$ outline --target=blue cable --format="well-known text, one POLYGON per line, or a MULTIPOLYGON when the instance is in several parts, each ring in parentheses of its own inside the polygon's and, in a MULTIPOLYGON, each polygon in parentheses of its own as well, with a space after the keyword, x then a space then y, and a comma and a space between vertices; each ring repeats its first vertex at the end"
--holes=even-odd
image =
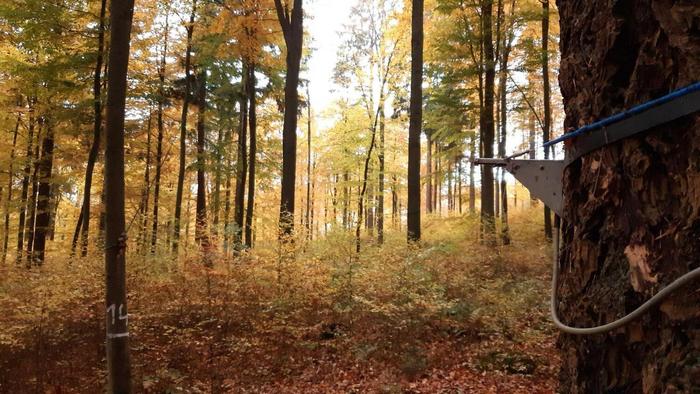
POLYGON ((634 116, 652 108, 669 102, 700 90, 700 81, 683 88, 679 89, 664 96, 647 102, 594 123, 584 126, 573 132, 565 134, 558 138, 544 144, 545 148, 589 132, 601 129, 610 125, 634 116))

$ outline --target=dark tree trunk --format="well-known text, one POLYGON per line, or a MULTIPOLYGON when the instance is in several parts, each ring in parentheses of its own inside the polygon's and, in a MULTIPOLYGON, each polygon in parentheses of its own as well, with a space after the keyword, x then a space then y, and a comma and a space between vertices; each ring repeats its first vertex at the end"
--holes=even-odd
POLYGON ((275 0, 275 4, 279 22, 282 29, 287 50, 286 61, 287 70, 285 82, 285 104, 283 134, 283 157, 281 187, 280 218, 280 236, 290 236, 294 229, 295 190, 296 184, 296 158, 297 138, 296 134, 298 115, 298 92, 299 76, 303 45, 303 0, 294 0, 291 12, 282 4, 282 0, 275 0))
POLYGON ((307 82, 307 158, 306 201, 306 225, 307 237, 311 239, 310 209, 311 205, 311 106, 309 85, 307 82))
MULTIPOLYGON (((583 327, 606 323, 631 311, 679 276, 699 266, 700 240, 700 116, 696 113, 594 151, 568 167, 564 179, 567 222, 564 227, 559 311, 564 321, 583 327)), ((562 57, 560 81, 567 116, 565 126, 574 128, 660 96, 697 80, 700 70, 700 43, 697 26, 700 10, 695 3, 669 0, 609 1, 594 0, 583 2, 559 1, 562 57)), ((577 337, 562 335, 558 342, 562 350, 561 391, 571 393, 695 393, 700 391, 698 364, 700 357, 700 294, 695 283, 679 291, 638 321, 607 335, 577 337)))
POLYGON ((192 41, 197 5, 197 0, 193 0, 189 23, 186 28, 187 37, 186 40, 186 48, 184 68, 185 74, 185 93, 183 99, 183 106, 181 114, 180 129, 179 159, 178 178, 176 196, 172 250, 174 255, 177 255, 179 243, 181 222, 182 201, 183 197, 186 166, 187 122, 192 87, 191 84, 191 63, 192 41))
POLYGON ((168 18, 169 14, 166 14, 163 47, 160 61, 159 70, 158 108, 157 111, 157 126, 158 130, 155 162, 156 168, 154 183, 154 197, 151 245, 151 253, 155 255, 157 247, 159 219, 159 201, 163 154, 164 123, 163 114, 165 95, 164 87, 165 83, 166 61, 168 42, 168 37, 169 29, 168 18))
POLYGON ((147 238, 148 230, 148 222, 149 206, 151 183, 150 177, 151 163, 151 136, 152 114, 152 110, 149 106, 149 114, 146 133, 147 133, 146 158, 144 176, 144 181, 142 193, 141 218, 140 241, 141 254, 146 254, 148 242, 147 238))
POLYGON ((427 141, 426 146, 427 146, 426 159, 426 167, 427 171, 426 178, 426 212, 429 214, 433 212, 433 171, 432 148, 432 141, 430 137, 430 134, 426 133, 426 137, 427 141))
POLYGON ((470 215, 476 215, 476 198, 475 175, 475 167, 474 160, 476 156, 476 136, 472 136, 470 144, 470 155, 471 157, 469 169, 469 211, 470 215))
POLYGON ((97 57, 94 71, 93 86, 93 109, 94 117, 92 145, 88 157, 85 179, 83 201, 81 210, 82 220, 78 220, 78 224, 76 228, 76 234, 80 226, 80 238, 81 256, 86 256, 88 251, 89 231, 91 209, 91 195, 92 181, 95 164, 99 155, 102 126, 102 71, 105 41, 106 0, 101 0, 99 24, 97 57))
POLYGON ((379 136, 378 159, 379 163, 377 200, 376 216, 377 234, 377 241, 380 245, 384 243, 384 202, 385 180, 385 132, 386 124, 383 93, 381 93, 382 98, 379 103, 379 136))
POLYGON ((421 163, 420 146, 420 136, 422 128, 422 91, 423 69, 423 35, 424 0, 412 0, 412 7, 411 76, 410 113, 408 152, 408 201, 407 224, 407 237, 409 242, 419 241, 421 237, 420 180, 420 167, 421 163))
MULTIPOLYGON (((13 192, 14 168, 14 163, 16 150, 16 146, 20 123, 21 123, 21 111, 17 114, 17 119, 14 130, 12 147, 10 157, 8 172, 8 185, 7 198, 5 202, 5 215, 4 222, 3 245, 3 253, 1 263, 4 264, 6 260, 9 241, 9 233, 10 211, 11 209, 10 204, 12 200, 13 192)), ((22 104, 20 99, 19 107, 22 104)))
MULTIPOLYGON (((481 129, 482 152, 483 157, 494 157, 493 149, 495 132, 494 123, 494 102, 495 68, 492 27, 493 0, 484 0, 481 4, 481 15, 483 28, 482 37, 484 53, 484 93, 483 110, 481 114, 481 129)), ((494 181, 493 168, 489 166, 481 166, 481 214, 482 236, 486 244, 493 244, 495 240, 494 195, 494 181)))
POLYGON ((22 262, 24 243, 24 236, 26 217, 27 202, 29 189, 29 185, 33 158, 33 143, 36 119, 35 112, 36 99, 31 97, 27 99, 28 105, 29 117, 28 124, 27 147, 25 161, 25 165, 23 171, 23 178, 20 199, 20 209, 18 221, 17 242, 16 259, 16 263, 22 262))
MULTIPOLYGON (((506 155, 506 150, 508 129, 507 86, 509 59, 514 34, 513 30, 513 15, 515 11, 515 0, 512 0, 511 4, 509 21, 503 24, 505 30, 503 36, 499 81, 500 103, 500 138, 498 148, 499 157, 504 158, 506 155)), ((501 238, 504 245, 509 245, 511 240, 510 238, 508 218, 508 192, 505 174, 505 170, 501 168, 500 190, 501 204, 501 238)))
POLYGON ((209 245, 209 239, 207 229, 206 192, 207 192, 206 177, 205 139, 206 93, 206 72, 204 69, 199 75, 197 79, 197 103, 198 107, 197 130, 197 189, 196 212, 195 240, 206 253, 209 245))
POLYGON ((257 83, 255 73, 255 65, 251 65, 249 69, 248 88, 247 90, 249 103, 249 122, 250 144, 248 186, 248 195, 246 211, 245 230, 245 244, 247 248, 253 248, 253 224, 255 200, 255 175, 257 147, 257 129, 256 98, 256 87, 257 83))
POLYGON ((39 128, 34 153, 33 171, 30 179, 31 187, 31 194, 28 200, 28 213, 27 220, 25 224, 25 238, 27 243, 26 250, 27 265, 30 266, 33 260, 32 257, 32 253, 34 246, 34 238, 36 222, 36 212, 38 193, 38 180, 41 155, 42 132, 45 124, 45 119, 43 116, 38 119, 39 128))
POLYGON ((240 119, 238 141, 236 186, 234 201, 234 220, 236 227, 233 236, 234 250, 241 250, 243 245, 244 218, 245 212, 244 208, 245 198, 245 191, 247 172, 247 131, 248 123, 247 119, 248 113, 248 95, 247 91, 248 85, 247 81, 249 77, 249 64, 245 63, 243 67, 242 78, 242 89, 240 101, 240 119))
POLYGON ((38 164, 38 187, 36 213, 35 230, 33 236, 34 242, 33 249, 30 251, 34 265, 39 266, 43 264, 45 257, 46 238, 50 229, 51 213, 51 188, 53 160, 54 139, 53 120, 49 118, 45 119, 46 127, 46 134, 43 139, 41 158, 38 164))
POLYGON ((349 185, 349 173, 346 171, 343 175, 343 210, 342 212, 343 216, 342 221, 343 227, 346 231, 349 227, 349 189, 348 191, 349 185))
POLYGON ((108 371, 108 381, 107 392, 112 393, 131 393, 131 372, 129 356, 125 261, 126 249, 124 163, 124 122, 130 35, 133 12, 133 0, 110 1, 110 45, 109 58, 110 70, 107 96, 106 119, 105 176, 104 184, 105 193, 105 245, 106 289, 106 355, 108 371))
MULTIPOLYGON (((548 142, 550 138, 551 118, 551 91, 549 73, 549 23, 550 17, 549 4, 549 0, 542 0, 542 63, 543 85, 543 101, 544 111, 543 134, 543 142, 548 142)), ((552 239, 552 217, 550 208, 544 205, 544 219, 545 235, 547 239, 552 239)), ((544 152, 544 159, 550 159, 550 149, 546 148, 544 152)))

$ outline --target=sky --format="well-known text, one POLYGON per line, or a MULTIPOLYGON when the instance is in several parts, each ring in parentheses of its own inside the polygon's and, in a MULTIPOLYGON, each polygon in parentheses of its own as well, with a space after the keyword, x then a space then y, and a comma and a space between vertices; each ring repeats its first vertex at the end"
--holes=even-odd
POLYGON ((331 92, 334 86, 332 79, 335 65, 337 52, 340 45, 340 39, 338 35, 349 18, 351 8, 358 0, 308 0, 308 4, 303 4, 311 18, 305 20, 310 37, 313 50, 309 63, 309 70, 306 76, 310 81, 310 91, 312 107, 316 114, 320 114, 329 105, 333 102, 334 98, 344 93, 339 91, 331 92))

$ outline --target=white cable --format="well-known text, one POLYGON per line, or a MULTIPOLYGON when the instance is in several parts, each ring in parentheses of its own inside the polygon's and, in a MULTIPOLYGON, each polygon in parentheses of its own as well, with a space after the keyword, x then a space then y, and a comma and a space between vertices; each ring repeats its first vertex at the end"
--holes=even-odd
POLYGON ((613 322, 600 326, 588 328, 582 328, 572 327, 562 323, 558 315, 557 307, 558 303, 557 291, 559 280, 559 258, 560 230, 556 227, 555 232, 553 259, 553 273, 551 303, 551 316, 554 323, 560 330, 566 333, 577 335, 594 335, 608 332, 628 324, 639 318, 651 308, 659 303, 671 294, 692 281, 700 278, 700 268, 697 268, 685 274, 664 288, 646 302, 629 314, 613 322))

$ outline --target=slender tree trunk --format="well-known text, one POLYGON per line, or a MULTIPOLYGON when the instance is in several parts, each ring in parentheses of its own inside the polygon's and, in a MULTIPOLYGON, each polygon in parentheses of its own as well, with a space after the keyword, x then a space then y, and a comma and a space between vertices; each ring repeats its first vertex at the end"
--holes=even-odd
POLYGON ((232 135, 232 131, 230 128, 227 132, 225 148, 226 156, 226 177, 224 211, 224 241, 223 248, 224 256, 228 256, 229 245, 230 241, 230 222, 231 200, 231 173, 232 163, 230 149, 231 151, 232 135))
MULTIPOLYGON (((76 234, 79 226, 80 230, 80 237, 81 256, 86 256, 88 251, 89 231, 91 209, 91 192, 93 175, 96 162, 99 154, 102 126, 102 72, 105 41, 106 0, 101 0, 99 24, 97 57, 94 71, 93 86, 93 109, 94 117, 92 145, 88 157, 84 186, 83 205, 81 209, 82 220, 78 220, 78 224, 76 227, 76 234)), ((75 249, 75 243, 72 248, 75 249)))
POLYGON ((150 176, 151 164, 151 136, 152 114, 152 110, 149 106, 149 114, 146 133, 147 133, 146 156, 143 187, 142 194, 141 217, 141 230, 140 228, 141 253, 145 255, 147 248, 148 220, 149 206, 151 182, 150 176))
POLYGON ((250 65, 246 62, 243 67, 243 73, 242 88, 240 106, 240 120, 238 142, 236 185, 234 203, 234 221, 236 226, 233 238, 234 250, 241 250, 243 245, 244 217, 245 187, 247 172, 247 129, 248 123, 247 119, 248 113, 248 95, 247 91, 250 65))
POLYGON ((156 170, 154 182, 154 196, 152 229, 151 244, 151 253, 156 254, 157 245, 159 220, 159 201, 163 154, 162 150, 164 134, 164 127, 163 110, 165 98, 164 86, 165 82, 166 61, 169 31, 168 14, 166 14, 163 47, 159 68, 159 82, 157 118, 157 125, 158 131, 156 153, 155 162, 156 166, 156 170))
MULTIPOLYGON (((512 0, 511 5, 509 22, 503 26, 507 26, 503 35, 503 40, 499 80, 500 102, 500 126, 499 157, 504 158, 506 155, 507 135, 508 131, 507 84, 509 62, 509 58, 514 34, 512 21, 515 10, 515 0, 512 0)), ((504 245, 509 245, 511 240, 510 237, 508 219, 508 195, 506 179, 504 169, 501 167, 501 186, 500 184, 502 213, 501 218, 501 237, 504 245)))
POLYGON ((105 241, 106 293, 106 355, 108 371, 107 393, 131 393, 131 371, 129 357, 127 300, 126 295, 125 265, 126 247, 124 165, 124 122, 130 35, 133 12, 133 0, 110 1, 110 45, 109 58, 110 70, 107 96, 105 166, 105 241))
POLYGON ((423 22, 424 0, 412 0, 412 20, 411 61, 412 65, 411 80, 410 109, 408 163, 408 209, 407 218, 408 222, 407 237, 409 242, 419 241, 421 237, 420 182, 420 136, 422 128, 422 91, 423 69, 423 22))
MULTIPOLYGON (((21 123, 21 112, 18 112, 17 119, 14 130, 12 147, 10 157, 8 172, 8 187, 7 198, 5 202, 5 215, 4 222, 3 245, 3 253, 1 262, 4 266, 6 260, 9 241, 9 233, 10 211, 11 209, 10 204, 12 200, 13 193, 14 163, 16 150, 16 146, 20 123, 21 123)), ((22 106, 21 99, 19 105, 22 106)))
POLYGON ((349 189, 348 191, 349 185, 349 174, 346 170, 343 175, 343 213, 342 211, 343 217, 342 219, 343 227, 345 230, 349 229, 349 189))
POLYGON ((283 135, 283 158, 281 186, 280 219, 280 236, 287 236, 293 234, 294 226, 295 191, 296 181, 296 133, 298 117, 298 90, 300 66, 303 46, 303 17, 302 0, 294 0, 291 12, 283 5, 281 0, 274 0, 278 17, 283 33, 287 50, 286 60, 287 72, 285 82, 285 105, 283 135))
POLYGON ((476 215, 476 198, 475 175, 475 168, 474 159, 476 156, 476 137, 474 134, 471 138, 470 147, 470 155, 471 157, 469 169, 469 211, 470 215, 476 215))
POLYGON ((38 186, 39 168, 41 160, 41 155, 42 133, 45 123, 45 119, 43 116, 38 119, 39 129, 37 135, 36 143, 34 153, 33 171, 30 179, 31 187, 31 194, 28 201, 28 213, 27 220, 25 224, 25 237, 27 244, 26 248, 27 266, 29 267, 33 261, 32 253, 34 246, 34 238, 36 222, 36 213, 38 193, 38 186))
POLYGON ((426 159, 427 164, 426 165, 427 172, 426 177, 426 210, 428 214, 433 213, 433 172, 432 147, 433 144, 429 133, 426 133, 427 142, 426 145, 427 146, 426 159))
POLYGON ((457 185, 458 191, 458 206, 459 214, 462 215, 463 211, 463 198, 462 194, 463 188, 463 160, 461 156, 460 157, 458 163, 458 187, 457 185))
MULTIPOLYGON (((484 0, 481 4, 481 16, 483 20, 483 32, 482 36, 484 51, 485 76, 484 81, 484 107, 482 113, 482 141, 483 157, 494 157, 493 147, 494 143, 494 87, 495 79, 494 52, 492 34, 492 22, 493 0, 484 0)), ((484 240, 488 244, 493 244, 495 240, 494 195, 494 181, 493 168, 489 166, 481 166, 482 175, 481 180, 481 222, 483 231, 482 235, 484 240)))
POLYGON ((311 192, 311 130, 311 106, 309 85, 307 82, 307 158, 306 201, 306 226, 307 236, 310 240, 311 229, 310 222, 311 192))
POLYGON ((214 167, 215 171, 214 178, 214 189, 212 193, 212 202, 210 205, 210 213, 212 217, 212 227, 211 232, 216 242, 218 242, 221 205, 221 191, 224 161, 223 151, 225 134, 224 129, 219 127, 217 139, 215 159, 214 167))
POLYGON ((28 125, 27 146, 25 162, 20 200, 20 209, 18 221, 17 243, 16 260, 18 264, 22 261, 24 246, 24 237, 27 203, 31 171, 31 167, 33 160, 33 144, 36 118, 35 113, 36 99, 31 97, 27 99, 29 115, 28 125))
POLYGON ((381 94, 382 98, 379 103, 379 144, 378 157, 379 165, 378 180, 377 203, 377 210, 376 214, 377 226, 377 240, 380 245, 384 243, 384 203, 385 181, 385 137, 386 121, 384 96, 383 91, 381 94))
POLYGON ((185 73, 185 93, 183 99, 183 106, 181 114, 180 129, 179 162, 174 221, 174 228, 172 250, 174 255, 177 255, 180 235, 182 201, 183 197, 186 167, 187 121, 192 88, 191 83, 191 62, 192 40, 197 7, 197 0, 192 0, 192 9, 190 15, 189 23, 186 28, 187 37, 184 69, 185 73))
MULTIPOLYGON (((582 327, 600 325, 625 315, 685 273, 700 266, 698 257, 700 216, 698 187, 700 176, 700 115, 696 113, 600 148, 568 166, 564 174, 565 217, 560 263, 559 312, 563 321, 582 327)), ((697 81, 700 62, 697 24, 679 22, 698 15, 697 3, 650 0, 619 2, 594 0, 583 2, 558 1, 561 24, 561 87, 566 113, 565 128, 574 128, 646 102, 697 81), (591 31, 596 31, 597 39, 590 40, 591 31)), ((700 293, 697 280, 672 295, 635 322, 608 334, 589 336, 560 335, 559 343, 563 356, 559 390, 569 393, 696 393, 700 391, 698 368, 700 356, 700 293)))
POLYGON ((257 104, 256 89, 257 83, 255 73, 255 66, 253 63, 249 70, 248 87, 249 113, 250 145, 248 185, 248 195, 246 211, 245 230, 245 243, 247 248, 253 248, 253 225, 255 201, 255 194, 256 180, 255 179, 257 147, 257 117, 256 110, 257 104))
MULTIPOLYGON (((544 124, 543 125, 543 143, 550 141, 551 115, 551 91, 549 75, 549 51, 548 47, 549 41, 549 21, 550 17, 549 4, 549 0, 542 0, 542 63, 543 85, 544 124)), ((552 239, 553 232, 552 227, 552 217, 550 208, 544 205, 544 219, 545 235, 547 239, 552 239)), ((550 159, 550 149, 546 148, 544 152, 544 159, 550 159)))
POLYGON ((198 108, 197 131, 197 190, 196 213, 195 239, 202 249, 206 252, 209 246, 209 238, 207 232, 206 193, 207 191, 206 179, 205 140, 206 92, 206 70, 202 70, 197 79, 197 102, 198 108))
POLYGON ((51 213, 50 204, 51 200, 53 156, 54 144, 54 139, 53 120, 49 118, 45 119, 46 127, 46 134, 43 139, 41 158, 39 162, 37 203, 35 229, 33 236, 34 242, 33 249, 27 252, 32 256, 34 265, 39 266, 43 265, 45 257, 46 238, 50 229, 51 213))

